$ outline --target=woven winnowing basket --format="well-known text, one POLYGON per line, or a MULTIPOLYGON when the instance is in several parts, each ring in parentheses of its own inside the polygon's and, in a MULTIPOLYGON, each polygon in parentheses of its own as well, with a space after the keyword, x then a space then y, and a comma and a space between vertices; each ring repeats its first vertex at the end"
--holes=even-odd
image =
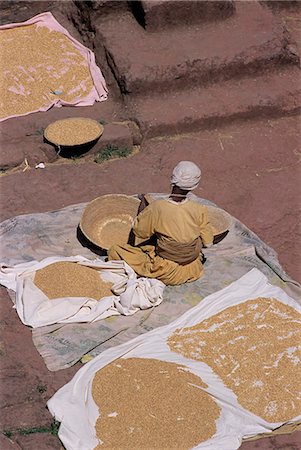
POLYGON ((215 236, 223 233, 227 231, 230 227, 232 222, 232 218, 230 214, 219 208, 212 206, 206 205, 208 212, 208 218, 213 230, 213 233, 215 236))
POLYGON ((82 215, 80 222, 80 228, 85 237, 96 246, 101 248, 107 250, 114 244, 122 245, 127 243, 133 220, 136 216, 140 202, 137 198, 120 194, 109 194, 97 198, 90 202, 86 207, 82 215))
MULTIPOLYGON (((92 243, 98 247, 107 250, 114 244, 122 245, 127 243, 134 218, 136 217, 140 201, 137 198, 120 194, 109 194, 97 198, 90 202, 86 207, 82 215, 80 222, 80 228, 85 237, 92 243)), ((209 220, 213 228, 214 235, 218 235, 230 229, 232 220, 231 216, 223 210, 212 206, 207 206, 209 220)), ((142 240, 136 239, 136 244, 142 240)), ((150 202, 154 199, 147 197, 150 202)))
POLYGON ((44 131, 44 136, 47 141, 57 146, 68 147, 78 146, 91 143, 97 140, 102 135, 104 128, 100 123, 95 120, 88 118, 74 117, 76 118, 69 118, 56 121, 47 126, 47 127, 44 131))

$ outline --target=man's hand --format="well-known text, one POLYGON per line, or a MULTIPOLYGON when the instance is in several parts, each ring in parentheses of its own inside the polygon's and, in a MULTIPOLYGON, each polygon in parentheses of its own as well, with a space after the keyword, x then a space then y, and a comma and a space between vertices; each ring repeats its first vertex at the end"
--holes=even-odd
POLYGON ((227 235, 229 232, 229 230, 227 230, 224 232, 214 236, 213 243, 214 245, 218 243, 224 239, 227 235))
POLYGON ((128 242, 127 243, 132 246, 135 246, 135 235, 132 229, 131 230, 129 234, 128 242))
POLYGON ((150 203, 146 200, 145 195, 146 194, 139 194, 138 197, 140 200, 140 204, 138 210, 138 214, 144 210, 149 204, 150 203))

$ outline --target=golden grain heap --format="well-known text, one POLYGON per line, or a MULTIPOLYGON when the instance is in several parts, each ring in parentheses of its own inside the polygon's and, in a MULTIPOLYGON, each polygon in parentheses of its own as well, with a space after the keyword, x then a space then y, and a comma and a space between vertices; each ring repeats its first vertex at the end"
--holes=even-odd
POLYGON ((86 297, 98 300, 106 296, 111 296, 112 294, 111 288, 113 284, 102 280, 98 271, 92 268, 71 262, 57 262, 47 266, 44 268, 37 271, 34 278, 34 284, 50 299, 70 297, 86 297))
POLYGON ((14 115, 22 115, 43 108, 48 108, 55 101, 59 99, 68 102, 72 102, 88 95, 94 86, 89 67, 87 62, 83 56, 68 37, 57 31, 52 31, 45 26, 29 25, 4 30, 0 30, 0 84, 2 88, 0 103, 0 118, 5 118, 14 115), (62 92, 57 96, 54 92, 62 92))
POLYGON ((153 359, 129 358, 127 359, 118 359, 96 373, 93 380, 92 391, 93 399, 99 408, 100 414, 96 424, 96 434, 103 444, 97 446, 97 450, 108 448, 127 450, 158 449, 189 449, 207 440, 216 433, 216 421, 220 414, 220 409, 214 400, 202 389, 207 387, 201 379, 187 370, 183 365, 153 359))
POLYGON ((239 403, 245 408, 268 422, 285 422, 301 414, 301 353, 300 349, 301 337, 301 314, 291 307, 273 298, 256 298, 228 308, 206 320, 193 326, 176 330, 168 339, 168 346, 174 351, 188 358, 204 362, 209 365, 222 380, 236 395, 239 403))
POLYGON ((45 130, 44 135, 48 141, 57 145, 64 146, 70 146, 79 145, 91 142, 98 138, 100 136, 103 127, 95 120, 78 117, 74 118, 70 118, 57 121, 49 125, 45 130))

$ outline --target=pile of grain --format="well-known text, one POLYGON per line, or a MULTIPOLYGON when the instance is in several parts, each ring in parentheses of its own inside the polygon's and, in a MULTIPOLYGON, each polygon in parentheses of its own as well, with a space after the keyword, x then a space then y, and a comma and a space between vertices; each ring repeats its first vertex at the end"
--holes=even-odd
POLYGON ((88 64, 83 56, 74 46, 71 40, 62 33, 49 30, 46 26, 28 25, 0 31, 0 46, 1 50, 0 57, 1 62, 0 81, 2 88, 2 93, 0 101, 0 117, 4 118, 13 115, 22 115, 43 108, 47 108, 53 101, 61 99, 67 102, 72 102, 89 94, 93 88, 93 82, 88 64), (61 92, 58 96, 52 91, 61 92))
POLYGON ((284 304, 274 298, 256 298, 235 306, 230 307, 206 320, 194 326, 176 330, 168 339, 168 344, 172 350, 188 358, 206 362, 222 380, 236 395, 240 404, 248 410, 269 422, 285 422, 301 414, 301 355, 300 351, 301 333, 301 315, 293 308, 284 304))
POLYGON ((96 431, 98 438, 104 443, 96 449, 109 448, 126 450, 159 449, 189 449, 207 440, 216 433, 216 421, 220 414, 220 408, 215 402, 203 389, 207 387, 200 378, 188 371, 186 367, 178 364, 151 359, 130 358, 117 360, 96 373, 93 381, 92 392, 95 403, 99 406, 100 414, 96 424, 96 431))
POLYGON ((112 294, 111 288, 113 284, 102 280, 98 271, 94 269, 72 262, 59 262, 48 265, 44 268, 37 271, 34 280, 34 284, 43 291, 46 296, 50 299, 69 297, 86 297, 98 300, 106 296, 111 296, 112 294))
POLYGON ((101 133, 103 128, 97 121, 90 119, 83 118, 77 117, 79 118, 72 118, 60 120, 53 123, 48 126, 44 134, 47 140, 55 144, 63 146, 68 146, 79 145, 91 142, 98 138, 101 133))

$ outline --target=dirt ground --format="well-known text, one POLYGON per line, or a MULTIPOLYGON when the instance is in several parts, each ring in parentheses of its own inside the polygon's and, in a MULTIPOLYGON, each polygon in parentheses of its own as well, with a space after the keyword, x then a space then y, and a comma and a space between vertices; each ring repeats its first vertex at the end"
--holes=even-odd
MULTIPOLYGON (((293 279, 301 281, 301 262, 300 249, 301 239, 300 220, 301 216, 300 119, 295 108, 286 114, 284 110, 278 110, 277 114, 265 113, 251 118, 241 117, 237 120, 227 120, 210 123, 210 127, 190 130, 176 126, 178 132, 166 133, 148 139, 129 118, 124 103, 113 94, 106 102, 85 108, 61 108, 6 121, 1 124, 2 140, 1 146, 0 209, 1 221, 23 214, 55 210, 71 204, 90 201, 98 196, 109 193, 121 193, 132 194, 150 192, 169 192, 169 176, 176 163, 181 159, 192 160, 202 168, 202 181, 195 193, 214 202, 240 220, 276 251, 283 268, 293 279), (54 149, 43 141, 43 136, 37 132, 53 120, 74 115, 88 116, 106 122, 104 135, 90 153, 80 158, 61 158, 54 149), (95 153, 102 150, 109 143, 132 149, 132 156, 100 163, 94 162, 95 153), (45 169, 36 169, 35 164, 45 162, 45 169)), ((20 322, 5 289, 0 287, 0 306, 1 422, 0 449, 49 450, 63 449, 56 435, 56 427, 45 405, 48 399, 62 386, 70 380, 80 367, 79 363, 69 369, 56 372, 49 372, 32 342, 30 329, 20 322)), ((245 443, 241 446, 242 450, 301 450, 301 431, 291 434, 245 443)), ((296 39, 298 33, 296 14, 280 11, 280 15, 287 21, 296 39)), ((242 91, 241 103, 246 100, 242 91)))
MULTIPOLYGON (((31 169, 11 173, 1 177, 1 214, 3 219, 20 214, 53 210, 75 203, 91 200, 97 196, 108 193, 168 192, 170 172, 177 161, 184 157, 199 164, 203 171, 202 183, 196 194, 213 201, 241 220, 277 251, 282 265, 292 278, 300 279, 300 254, 296 243, 300 243, 300 216, 299 205, 300 154, 298 150, 299 137, 298 116, 264 122, 253 121, 220 129, 162 139, 149 140, 142 145, 138 153, 128 158, 98 164, 79 160, 48 164, 45 169, 31 169)), ((50 433, 51 419, 45 407, 46 402, 58 388, 70 380, 79 368, 80 363, 70 369, 52 373, 48 371, 32 343, 30 329, 21 324, 4 288, 1 288, 1 371, 2 375, 1 390, 3 443, 0 448, 13 448, 29 450, 60 449, 60 444, 57 438, 50 433), (14 430, 33 431, 24 435, 14 430)), ((287 449, 296 450, 300 447, 298 442, 301 432, 287 436, 280 436, 243 444, 242 448, 246 450, 260 449, 265 450, 287 449)))

